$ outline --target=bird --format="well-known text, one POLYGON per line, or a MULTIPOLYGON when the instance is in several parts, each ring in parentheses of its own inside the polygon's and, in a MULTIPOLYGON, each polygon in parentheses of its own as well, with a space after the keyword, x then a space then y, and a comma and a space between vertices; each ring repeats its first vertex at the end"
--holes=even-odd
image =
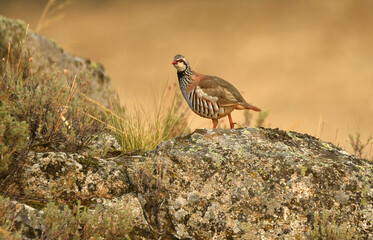
POLYGON ((218 119, 228 116, 231 129, 233 129, 235 124, 232 119, 231 112, 236 109, 242 110, 245 109, 250 109, 256 111, 262 111, 259 108, 247 103, 238 90, 231 84, 225 80, 215 76, 206 75, 198 73, 192 70, 188 61, 183 55, 177 54, 172 61, 172 65, 176 68, 179 84, 182 94, 191 110, 202 117, 212 119, 214 130, 218 124, 218 119))

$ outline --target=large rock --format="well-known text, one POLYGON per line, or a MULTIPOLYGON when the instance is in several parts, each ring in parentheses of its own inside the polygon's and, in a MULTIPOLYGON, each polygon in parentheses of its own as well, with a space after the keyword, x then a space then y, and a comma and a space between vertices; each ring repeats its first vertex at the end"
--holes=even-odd
POLYGON ((173 227, 172 231, 177 238, 212 239, 307 239, 315 221, 315 213, 326 209, 332 217, 344 222, 350 227, 354 227, 361 236, 373 238, 373 162, 355 158, 330 143, 323 142, 308 135, 271 129, 248 129, 229 130, 197 130, 192 134, 161 143, 153 153, 153 158, 167 165, 163 180, 167 194, 167 204, 162 208, 167 212, 173 227))
POLYGON ((129 191, 124 167, 112 161, 83 156, 75 153, 71 154, 62 152, 47 152, 32 154, 25 165, 21 191, 22 195, 28 196, 32 196, 38 199, 58 199, 68 201, 74 199, 79 199, 86 202, 95 197, 110 198, 123 195, 129 191))
POLYGON ((34 155, 26 163, 22 179, 24 199, 34 197, 67 202, 72 199, 89 200, 90 204, 101 203, 110 199, 124 202, 128 201, 121 196, 131 195, 131 203, 136 202, 137 219, 141 219, 132 232, 131 239, 178 239, 309 239, 322 224, 332 227, 341 233, 351 233, 364 239, 373 239, 373 165, 370 161, 358 159, 333 145, 304 134, 271 129, 246 128, 230 130, 210 130, 200 129, 191 134, 163 142, 154 150, 143 155, 121 156, 110 159, 96 159, 93 164, 88 156, 62 153, 41 153, 34 155), (328 213, 328 223, 320 223, 318 216, 328 213))
MULTIPOLYGON (((107 107, 110 106, 110 99, 117 101, 117 96, 110 83, 110 79, 105 72, 104 67, 98 63, 72 55, 62 49, 54 42, 34 32, 30 29, 26 32, 27 27, 25 23, 19 20, 13 20, 0 15, 0 60, 8 57, 8 49, 11 49, 9 56, 18 57, 27 53, 32 57, 32 67, 34 74, 42 75, 54 73, 58 73, 62 74, 67 71, 70 78, 77 75, 82 85, 89 86, 87 93, 89 96, 107 107), (83 83, 88 82, 88 84, 83 83)), ((3 70, 0 66, 0 72, 3 70)))

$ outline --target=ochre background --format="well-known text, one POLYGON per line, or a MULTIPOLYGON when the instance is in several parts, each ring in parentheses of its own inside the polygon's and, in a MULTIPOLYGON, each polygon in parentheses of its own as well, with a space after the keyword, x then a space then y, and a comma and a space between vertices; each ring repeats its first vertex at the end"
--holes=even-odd
MULTIPOLYGON (((300 0, 214 0, 202 1, 196 0, 180 1, 113 1, 86 0, 74 1, 54 14, 59 20, 41 29, 39 33, 48 37, 71 53, 103 63, 125 106, 130 109, 134 100, 151 105, 151 93, 168 84, 177 82, 176 72, 171 63, 174 54, 184 54, 196 71, 221 77, 235 85, 243 94, 247 101, 269 112, 267 126, 307 133, 331 142, 349 150, 348 135, 360 131, 364 140, 373 132, 373 1, 323 0, 304 1, 300 0)), ((19 18, 30 24, 31 30, 36 28, 47 1, 0 0, 0 14, 13 18, 19 18)), ((211 121, 191 114, 191 128, 211 128, 211 121)), ((243 122, 243 112, 235 111, 232 118, 238 122, 243 122)), ((365 154, 373 156, 372 144, 366 148, 365 154)), ((223 119, 221 126, 227 125, 227 120, 223 119)))

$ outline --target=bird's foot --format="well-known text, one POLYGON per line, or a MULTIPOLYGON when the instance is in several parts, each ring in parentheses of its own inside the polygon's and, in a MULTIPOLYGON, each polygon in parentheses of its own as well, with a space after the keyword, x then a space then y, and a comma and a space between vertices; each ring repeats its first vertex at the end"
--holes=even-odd
POLYGON ((213 121, 213 129, 217 129, 216 128, 218 124, 218 120, 215 119, 211 120, 213 121))

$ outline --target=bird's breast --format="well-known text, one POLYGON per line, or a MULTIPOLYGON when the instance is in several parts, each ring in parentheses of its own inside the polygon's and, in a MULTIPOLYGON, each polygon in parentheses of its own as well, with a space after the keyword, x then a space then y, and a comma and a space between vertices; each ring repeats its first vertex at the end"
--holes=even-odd
POLYGON ((203 117, 214 119, 217 119, 221 117, 226 115, 225 112, 225 108, 219 106, 218 102, 217 104, 218 98, 216 97, 210 96, 203 91, 199 86, 195 86, 194 88, 188 88, 189 91, 187 91, 183 94, 189 106, 194 112, 203 117))

